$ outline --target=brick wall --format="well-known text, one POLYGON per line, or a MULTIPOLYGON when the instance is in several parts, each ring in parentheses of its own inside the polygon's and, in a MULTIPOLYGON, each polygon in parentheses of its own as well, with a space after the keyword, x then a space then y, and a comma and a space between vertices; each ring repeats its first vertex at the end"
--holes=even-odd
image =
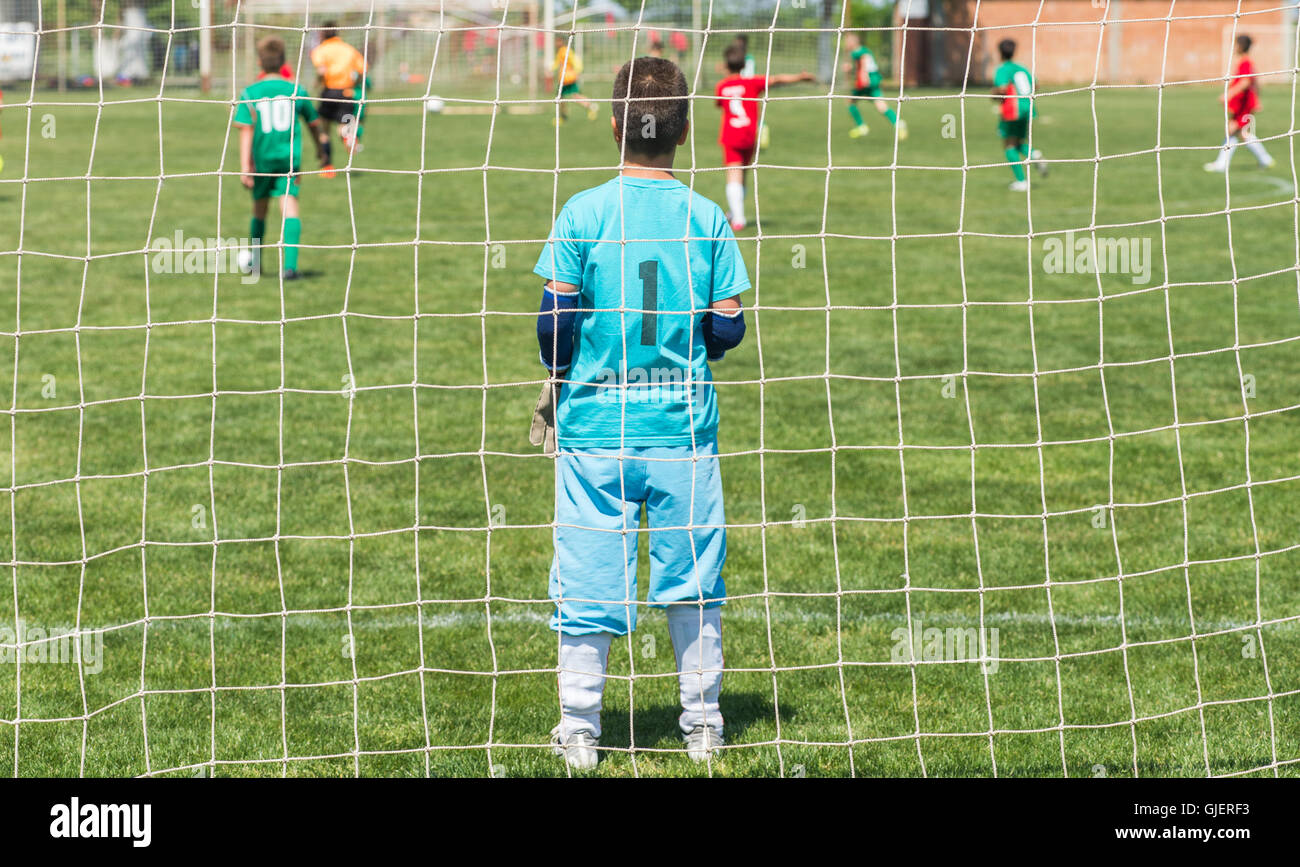
POLYGON ((980 0, 977 17, 975 2, 931 0, 931 17, 921 25, 933 29, 908 29, 906 48, 901 33, 895 33, 895 57, 905 60, 895 67, 907 70, 908 83, 959 83, 966 77, 972 83, 987 83, 998 63, 997 42, 1008 37, 1019 42, 1017 59, 1031 68, 1041 83, 1089 83, 1095 75, 1098 83, 1170 83, 1218 78, 1226 74, 1236 16, 1236 32, 1253 36, 1255 67, 1275 81, 1288 81, 1294 58, 1294 23, 1288 28, 1287 0, 1179 0, 1171 4, 1168 0, 1115 0, 1099 8, 1090 0, 980 0), (908 63, 906 55, 923 50, 927 61, 908 63), (941 21, 954 30, 940 32, 941 21))

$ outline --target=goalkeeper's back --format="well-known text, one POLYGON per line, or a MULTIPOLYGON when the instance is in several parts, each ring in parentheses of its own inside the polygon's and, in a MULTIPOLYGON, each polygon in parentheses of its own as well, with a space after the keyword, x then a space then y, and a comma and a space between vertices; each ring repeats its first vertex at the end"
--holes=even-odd
POLYGON ((573 327, 573 354, 560 401, 559 433, 562 444, 578 446, 641 445, 687 445, 715 438, 718 419, 703 325, 712 302, 732 298, 750 286, 733 234, 721 209, 677 180, 620 176, 573 197, 563 209, 537 267, 539 276, 579 287, 573 327))

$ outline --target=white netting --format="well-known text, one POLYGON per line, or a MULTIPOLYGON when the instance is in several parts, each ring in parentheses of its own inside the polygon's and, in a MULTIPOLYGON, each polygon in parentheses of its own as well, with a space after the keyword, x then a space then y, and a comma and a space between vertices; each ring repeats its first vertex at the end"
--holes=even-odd
POLYGON ((820 82, 769 90, 741 245, 750 273, 748 337, 717 369, 729 542, 722 705, 728 745, 704 765, 687 762, 676 729, 676 672, 662 616, 645 608, 640 629, 612 644, 600 767, 609 774, 1283 775, 1300 763, 1300 464, 1295 459, 1300 403, 1300 237, 1295 161, 1296 6, 1276 0, 907 3, 894 10, 785 2, 558 6, 502 0, 437 4, 244 0, 212 8, 210 28, 191 3, 0 3, 0 129, 0 337, 13 347, 6 495, 10 591, 0 598, 0 744, 15 774, 567 774, 545 742, 557 715, 555 637, 548 629, 553 464, 524 433, 541 378, 533 329, 540 286, 530 270, 563 202, 618 171, 607 120, 615 70, 658 40, 690 82, 694 132, 677 157, 678 177, 711 200, 724 201, 714 94, 723 47, 744 32, 759 75, 815 71, 820 82), (328 19, 371 65, 361 152, 333 143, 338 177, 326 180, 305 152, 301 281, 279 279, 285 223, 271 208, 261 281, 244 280, 236 259, 250 235, 234 103, 256 74, 255 39, 280 35, 299 84, 317 92, 309 55, 328 19), (988 109, 999 41, 1011 37, 1035 80, 1029 130, 1052 172, 1017 193, 988 109), (1277 164, 1253 171, 1246 141, 1222 175, 1201 170, 1221 153, 1235 37, 1249 33, 1263 97, 1255 134, 1277 164), (871 132, 851 140, 845 33, 871 46, 885 76, 879 99, 908 125, 905 139, 869 98, 856 101, 871 132), (583 90, 601 116, 554 97, 548 17, 584 60, 583 90))

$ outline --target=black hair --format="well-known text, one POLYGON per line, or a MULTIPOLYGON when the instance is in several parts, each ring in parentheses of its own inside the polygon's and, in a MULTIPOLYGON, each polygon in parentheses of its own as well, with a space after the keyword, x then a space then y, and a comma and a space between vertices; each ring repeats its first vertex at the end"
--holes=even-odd
POLYGON ((619 139, 627 152, 648 156, 657 156, 673 152, 687 126, 689 111, 688 88, 684 74, 676 64, 664 58, 643 56, 624 64, 617 74, 613 88, 613 114, 619 139))
POLYGON ((999 51, 1002 59, 1005 61, 1011 60, 1015 53, 1016 47, 1016 42, 1011 39, 1004 39, 999 44, 999 51))
POLYGON ((745 46, 737 42, 733 42, 724 50, 724 62, 730 72, 735 73, 742 71, 744 69, 746 61, 746 51, 745 46))
POLYGON ((337 26, 337 22, 331 19, 324 22, 322 34, 322 39, 329 39, 338 36, 337 26))
POLYGON ((1236 36, 1236 41, 1239 51, 1244 54, 1249 52, 1253 41, 1251 37, 1245 34, 1236 36))

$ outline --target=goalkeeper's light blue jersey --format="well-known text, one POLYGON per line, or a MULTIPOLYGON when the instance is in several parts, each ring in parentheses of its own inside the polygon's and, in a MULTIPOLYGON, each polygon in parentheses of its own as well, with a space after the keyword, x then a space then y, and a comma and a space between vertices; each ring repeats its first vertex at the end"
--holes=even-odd
POLYGON ((720 207, 674 179, 649 179, 620 176, 574 196, 564 205, 534 270, 540 277, 580 286, 571 366, 564 375, 556 413, 558 445, 567 448, 688 445, 715 440, 718 422, 717 404, 700 324, 710 303, 737 295, 751 286, 735 237, 720 207))

